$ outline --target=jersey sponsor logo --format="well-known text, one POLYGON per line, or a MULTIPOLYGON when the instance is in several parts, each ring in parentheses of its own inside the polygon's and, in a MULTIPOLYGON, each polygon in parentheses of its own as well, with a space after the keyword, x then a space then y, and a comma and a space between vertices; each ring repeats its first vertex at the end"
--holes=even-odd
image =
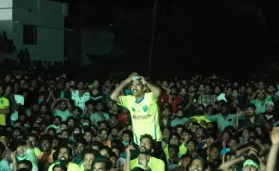
POLYGON ((147 115, 143 115, 145 116, 139 115, 134 115, 132 116, 134 120, 135 119, 146 119, 150 117, 152 115, 149 114, 147 115))

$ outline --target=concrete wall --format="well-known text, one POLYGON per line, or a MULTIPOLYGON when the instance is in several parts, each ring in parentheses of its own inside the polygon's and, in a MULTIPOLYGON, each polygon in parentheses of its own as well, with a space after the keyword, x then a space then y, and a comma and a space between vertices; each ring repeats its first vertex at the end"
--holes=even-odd
POLYGON ((9 38, 13 38, 17 50, 28 48, 30 55, 31 59, 41 60, 46 61, 64 61, 64 17, 68 15, 68 5, 64 3, 61 3, 44 0, 0 0, 0 21, 0 30, 6 30, 9 38), (23 25, 33 25, 37 26, 37 44, 33 45, 23 44, 23 25), (2 17, 2 11, 4 15, 2 17))

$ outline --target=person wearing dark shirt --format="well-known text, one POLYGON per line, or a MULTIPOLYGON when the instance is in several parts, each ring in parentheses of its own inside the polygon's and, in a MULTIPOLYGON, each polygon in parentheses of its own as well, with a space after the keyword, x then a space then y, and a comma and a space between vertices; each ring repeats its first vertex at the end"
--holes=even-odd
POLYGON ((256 110, 256 106, 253 104, 248 104, 245 109, 245 119, 241 120, 239 123, 239 128, 245 127, 254 128, 258 125, 262 125, 262 127, 265 123, 264 124, 264 119, 263 115, 259 114, 260 115, 256 115, 255 110, 256 110))

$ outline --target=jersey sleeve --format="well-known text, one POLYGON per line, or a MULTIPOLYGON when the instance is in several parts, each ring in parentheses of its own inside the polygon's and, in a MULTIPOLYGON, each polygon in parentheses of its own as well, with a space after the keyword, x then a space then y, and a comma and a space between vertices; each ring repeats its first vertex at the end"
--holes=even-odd
POLYGON ((118 102, 119 105, 124 107, 127 108, 128 108, 128 96, 119 96, 119 104, 118 102))

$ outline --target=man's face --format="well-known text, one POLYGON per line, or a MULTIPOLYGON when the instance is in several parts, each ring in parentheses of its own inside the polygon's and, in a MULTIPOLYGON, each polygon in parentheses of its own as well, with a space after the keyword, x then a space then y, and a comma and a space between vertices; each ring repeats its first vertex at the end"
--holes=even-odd
POLYGON ((221 113, 223 114, 227 114, 228 112, 227 106, 226 105, 222 105, 224 106, 221 106, 221 113))
POLYGON ((145 88, 140 80, 136 80, 132 81, 131 85, 131 89, 132 93, 134 96, 138 96, 142 95, 142 94, 145 90, 145 88))
POLYGON ((201 93, 205 92, 205 88, 204 85, 200 85, 199 88, 199 92, 201 93))
POLYGON ((45 140, 41 142, 41 146, 43 151, 45 152, 49 150, 50 150, 51 146, 51 142, 49 140, 45 140))
POLYGON ((83 137, 87 142, 91 142, 93 137, 91 133, 89 132, 85 132, 84 136, 83 137))
POLYGON ((196 147, 194 142, 191 141, 187 143, 187 148, 189 152, 193 152, 196 151, 196 147))
POLYGON ((24 145, 19 145, 21 146, 17 146, 16 153, 17 156, 21 157, 25 156, 25 154, 26 146, 24 145))
POLYGON ((194 159, 191 164, 190 167, 190 169, 188 170, 193 171, 203 171, 204 170, 203 166, 202 161, 198 159, 194 159))
POLYGON ((107 171, 106 166, 105 168, 105 163, 101 162, 97 162, 97 164, 96 162, 92 170, 93 171, 107 171))
POLYGON ((252 107, 248 107, 245 111, 246 115, 249 116, 254 116, 255 114, 255 109, 252 107))
POLYGON ((179 138, 177 136, 173 135, 170 139, 171 140, 169 140, 171 145, 179 145, 179 138))
POLYGON ((169 147, 169 157, 172 158, 179 156, 178 155, 178 153, 175 148, 171 147, 170 149, 169 147))
POLYGON ((58 159, 60 160, 69 161, 70 157, 68 150, 66 148, 62 148, 59 150, 58 159))
POLYGON ((140 153, 145 153, 150 154, 152 151, 152 147, 151 143, 152 143, 149 138, 142 138, 142 139, 139 146, 140 153))
POLYGON ((190 157, 185 157, 183 158, 181 164, 182 162, 181 166, 182 164, 183 168, 187 168, 187 167, 189 164, 191 160, 190 157))
POLYGON ((74 154, 78 155, 81 155, 83 152, 85 148, 85 145, 81 143, 77 143, 77 146, 75 151, 76 153, 74 154))
POLYGON ((273 113, 274 109, 274 106, 271 104, 266 104, 265 109, 266 113, 273 113))
POLYGON ((211 92, 211 87, 207 85, 205 88, 205 92, 206 94, 210 94, 211 92))
POLYGON ((98 103, 96 106, 96 110, 98 111, 102 111, 103 108, 103 104, 102 103, 98 103))
POLYGON ((221 89, 218 85, 217 88, 216 86, 214 92, 217 96, 218 95, 221 93, 221 89))
POLYGON ((209 148, 215 141, 216 140, 212 137, 208 137, 207 139, 206 137, 206 143, 209 148))
POLYGON ((90 153, 88 153, 84 155, 83 163, 84 167, 84 169, 86 169, 90 170, 91 169, 91 165, 93 161, 95 158, 94 154, 90 153))
POLYGON ((78 90, 83 90, 84 86, 83 82, 79 82, 77 86, 78 90))
POLYGON ((32 136, 29 136, 28 139, 29 143, 30 141, 33 147, 34 146, 35 148, 36 144, 36 138, 32 136))
POLYGON ((191 85, 188 90, 190 93, 196 92, 195 91, 195 86, 193 85, 191 85))
POLYGON ((106 141, 108 136, 108 132, 106 130, 102 130, 100 133, 100 137, 101 141, 106 141))
POLYGON ((60 105, 60 109, 63 111, 67 109, 67 106, 65 101, 62 101, 60 105))
POLYGON ((264 91, 260 91, 258 94, 258 98, 261 100, 265 98, 265 94, 264 91))
POLYGON ((210 154, 209 154, 211 159, 213 160, 217 160, 219 157, 219 153, 220 153, 218 149, 219 148, 214 148, 210 149, 210 154))

